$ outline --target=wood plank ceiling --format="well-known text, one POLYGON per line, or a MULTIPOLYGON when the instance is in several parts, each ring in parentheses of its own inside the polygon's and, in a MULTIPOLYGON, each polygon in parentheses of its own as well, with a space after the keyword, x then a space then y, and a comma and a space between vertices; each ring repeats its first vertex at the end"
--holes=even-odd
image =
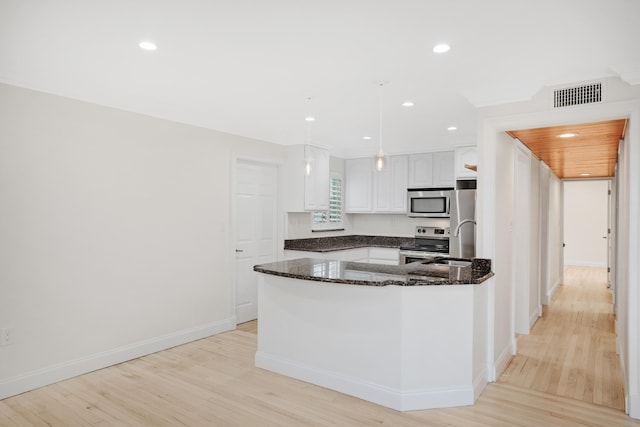
POLYGON ((521 130, 511 130, 506 132, 513 138, 517 138, 533 152, 532 153, 549 166, 556 176, 562 179, 587 179, 613 177, 615 170, 619 141, 624 138, 627 125, 627 118, 607 121, 521 130), (572 137, 559 137, 564 134, 577 134, 572 137))

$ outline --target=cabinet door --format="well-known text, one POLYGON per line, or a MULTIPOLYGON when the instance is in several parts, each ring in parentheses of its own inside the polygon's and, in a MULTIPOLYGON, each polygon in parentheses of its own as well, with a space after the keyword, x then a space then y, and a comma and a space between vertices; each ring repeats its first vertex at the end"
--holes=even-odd
POLYGON ((391 197, 393 189, 392 187, 393 183, 393 176, 392 157, 390 157, 385 168, 380 171, 373 170, 373 192, 372 196, 373 206, 373 211, 376 212, 382 213, 391 211, 391 197))
POLYGON ((421 154, 411 155, 409 161, 409 188, 422 188, 433 187, 433 153, 421 154))
POLYGON ((455 151, 447 151, 445 152, 438 152, 434 153, 433 164, 433 187, 455 187, 455 151))
POLYGON ((456 179, 472 179, 477 177, 477 172, 468 168, 464 165, 477 166, 477 146, 471 146, 469 147, 460 147, 455 150, 455 157, 456 179))
POLYGON ((399 249, 390 248, 386 248, 370 247, 369 250, 369 262, 376 264, 399 265, 399 249))
POLYGON ((409 160, 408 156, 394 156, 390 160, 392 184, 391 182, 390 203, 390 211, 397 213, 407 213, 407 193, 409 173, 408 174, 409 160))
POLYGON ((327 210, 329 206, 329 155, 328 150, 317 147, 309 147, 310 156, 313 160, 311 174, 304 177, 304 210, 308 211, 327 210))
POLYGON ((359 159, 352 159, 346 160, 345 193, 345 211, 349 213, 360 213, 372 211, 372 186, 373 160, 370 158, 361 158, 359 159))

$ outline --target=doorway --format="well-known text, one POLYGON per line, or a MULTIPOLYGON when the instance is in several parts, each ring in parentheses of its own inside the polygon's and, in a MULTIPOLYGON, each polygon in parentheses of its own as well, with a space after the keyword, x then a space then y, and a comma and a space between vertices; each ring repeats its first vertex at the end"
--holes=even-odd
POLYGON ((237 323, 243 323, 257 318, 258 312, 257 275, 253 270, 254 265, 276 261, 277 257, 278 230, 277 223, 278 201, 278 169, 276 165, 238 159, 236 165, 234 202, 235 238, 235 286, 234 305, 237 323))
POLYGON ((601 268, 608 268, 608 261, 609 197, 609 180, 576 180, 564 182, 564 241, 566 245, 564 252, 564 266, 579 266, 601 268))

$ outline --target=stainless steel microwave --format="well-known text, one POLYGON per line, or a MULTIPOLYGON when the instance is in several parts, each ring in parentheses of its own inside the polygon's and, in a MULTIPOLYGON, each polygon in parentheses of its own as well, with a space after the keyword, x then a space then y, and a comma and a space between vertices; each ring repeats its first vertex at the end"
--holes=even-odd
POLYGON ((427 189, 408 189, 407 209, 409 217, 424 217, 433 218, 450 217, 450 196, 453 188, 429 188, 427 189))

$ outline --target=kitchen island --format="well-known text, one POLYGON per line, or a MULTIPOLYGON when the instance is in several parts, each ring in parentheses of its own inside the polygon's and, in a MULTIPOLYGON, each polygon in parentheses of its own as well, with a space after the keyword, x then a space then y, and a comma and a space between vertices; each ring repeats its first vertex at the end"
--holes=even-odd
POLYGON ((303 258, 255 266, 254 270, 259 272, 259 321, 256 366, 338 391, 398 410, 412 410, 473 404, 486 384, 487 360, 488 287, 492 277, 490 261, 481 259, 465 260, 450 260, 439 258, 398 266, 303 258))

